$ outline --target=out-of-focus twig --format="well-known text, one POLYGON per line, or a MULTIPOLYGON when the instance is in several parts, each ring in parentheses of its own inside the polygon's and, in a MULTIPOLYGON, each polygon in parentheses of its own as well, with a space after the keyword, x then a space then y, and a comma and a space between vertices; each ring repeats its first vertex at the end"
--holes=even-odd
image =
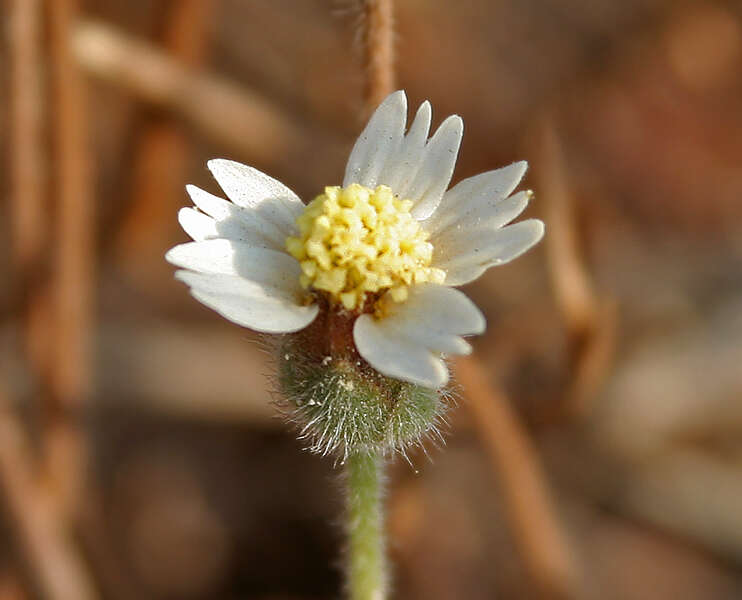
POLYGON ((371 114, 384 98, 394 90, 395 81, 394 72, 394 19, 393 0, 364 0, 363 39, 364 51, 365 85, 365 95, 366 113, 371 114))
POLYGON ((56 115, 55 146, 59 201, 56 235, 59 245, 51 254, 58 278, 50 287, 43 277, 49 235, 44 198, 46 187, 46 162, 42 149, 41 39, 42 3, 35 0, 15 0, 12 7, 12 38, 13 76, 11 81, 13 214, 12 232, 15 275, 25 312, 25 340, 31 368, 44 384, 45 449, 48 460, 45 472, 53 475, 54 488, 40 485, 23 430, 0 390, 0 487, 5 508, 35 589, 47 600, 90 599, 96 597, 84 565, 69 537, 67 508, 71 489, 77 487, 80 475, 80 437, 68 420, 73 408, 85 390, 87 355, 86 339, 89 308, 89 260, 92 235, 87 211, 89 199, 80 149, 83 119, 79 112, 79 93, 66 44, 66 29, 73 7, 66 1, 49 4, 56 115))
POLYGON ((42 149, 43 109, 41 86, 41 3, 37 0, 14 0, 11 7, 10 28, 11 55, 10 110, 10 129, 11 133, 10 174, 12 187, 11 234, 15 294, 19 306, 23 304, 25 349, 32 368, 37 376, 47 372, 49 361, 48 343, 49 309, 48 289, 43 277, 44 269, 44 251, 48 225, 44 203, 47 169, 42 149))
POLYGON ((549 226, 549 234, 545 241, 548 248, 548 259, 554 292, 570 333, 575 336, 582 336, 594 326, 598 309, 598 300, 580 250, 575 215, 575 208, 567 180, 562 149, 553 125, 547 116, 543 121, 540 141, 542 145, 541 160, 539 164, 540 179, 543 184, 543 194, 546 199, 547 219, 549 226))
POLYGON ((613 362, 617 341, 618 316, 618 304, 615 299, 607 298, 602 301, 597 314, 595 327, 587 338, 574 338, 572 357, 574 368, 573 375, 565 395, 565 402, 562 408, 565 415, 579 418, 587 416, 592 406, 593 400, 609 374, 613 362))
POLYGON ((536 452, 509 406, 508 399, 492 385, 482 364, 472 356, 458 359, 456 363, 456 373, 464 389, 478 434, 487 451, 502 489, 512 531, 521 552, 526 567, 544 598, 574 599, 582 597, 580 591, 581 575, 564 531, 555 510, 536 452))
MULTIPOLYGON (((134 151, 131 198, 126 218, 117 234, 117 248, 123 266, 135 276, 140 276, 141 257, 162 255, 177 228, 173 215, 183 203, 183 183, 186 179, 189 150, 189 141, 178 121, 162 111, 145 114, 145 122, 134 151)), ((181 64, 194 69, 201 67, 205 57, 208 42, 209 14, 212 4, 207 0, 179 0, 170 2, 164 19, 163 46, 170 56, 181 64)), ((160 277, 160 270, 148 268, 147 273, 160 277)), ((162 260, 160 269, 166 269, 168 265, 162 260)))
POLYGON ((567 178, 565 161, 556 129, 550 117, 545 115, 539 123, 537 174, 541 191, 546 203, 546 220, 549 232, 545 240, 551 280, 558 306, 564 318, 570 345, 570 378, 561 412, 570 416, 582 416, 589 410, 590 402, 608 371, 613 357, 618 313, 615 301, 600 298, 595 290, 580 249, 575 205, 567 178))
POLYGON ((270 162, 293 150, 302 143, 301 135, 297 128, 275 108, 252 92, 219 78, 197 72, 152 46, 128 36, 111 26, 91 21, 85 21, 78 24, 74 37, 74 52, 82 68, 91 75, 125 89, 137 97, 158 106, 174 110, 216 141, 248 155, 258 162, 270 162))
POLYGON ((46 444, 47 474, 65 508, 74 506, 84 470, 83 437, 79 429, 79 413, 88 394, 91 380, 91 332, 93 317, 93 292, 95 229, 91 167, 88 145, 83 81, 72 51, 72 31, 77 11, 76 0, 57 0, 48 4, 50 31, 50 56, 52 68, 55 112, 53 126, 57 209, 56 222, 56 248, 54 252, 56 313, 52 383, 53 403, 48 407, 46 444))
POLYGON ((41 149, 41 94, 40 53, 41 5, 39 0, 13 0, 10 22, 10 34, 12 63, 10 92, 12 149, 10 155, 13 205, 12 210, 13 257, 21 274, 39 260, 45 236, 43 214, 44 161, 41 149))
POLYGON ((60 504, 33 477, 33 468, 29 450, 22 427, 9 410, 6 399, 0 390, 0 491, 3 496, 3 505, 10 515, 9 523, 13 528, 34 584, 44 600, 93 600, 96 595, 84 563, 70 540, 70 533, 65 523, 64 515, 58 510, 60 504))

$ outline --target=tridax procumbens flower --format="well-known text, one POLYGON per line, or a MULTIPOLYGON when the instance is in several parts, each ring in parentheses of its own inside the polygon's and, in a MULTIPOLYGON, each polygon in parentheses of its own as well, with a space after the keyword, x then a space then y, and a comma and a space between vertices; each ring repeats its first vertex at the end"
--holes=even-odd
POLYGON ((482 313, 464 294, 454 288, 478 278, 487 268, 509 262, 539 241, 544 232, 543 222, 533 219, 507 225, 524 210, 532 193, 525 190, 511 195, 527 169, 525 161, 465 179, 448 191, 464 127, 460 116, 448 117, 429 140, 431 106, 423 102, 406 134, 407 102, 403 91, 391 94, 375 112, 351 152, 342 186, 328 187, 306 206, 290 189, 256 169, 226 160, 211 160, 208 166, 230 202, 190 185, 187 189, 196 207, 180 210, 179 222, 194 241, 171 248, 166 259, 182 268, 175 276, 190 286, 193 296, 235 323, 265 333, 294 333, 320 321, 330 345, 349 344, 372 368, 385 376, 436 390, 447 383, 449 375, 442 356, 472 351, 463 336, 483 333, 486 324, 482 313))

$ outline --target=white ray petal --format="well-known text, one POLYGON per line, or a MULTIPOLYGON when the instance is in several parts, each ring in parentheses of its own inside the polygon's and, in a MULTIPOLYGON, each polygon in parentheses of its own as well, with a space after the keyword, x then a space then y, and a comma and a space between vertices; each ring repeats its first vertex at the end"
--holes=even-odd
MULTIPOLYGON (((243 208, 207 192, 193 185, 187 185, 186 190, 196 206, 214 219, 217 235, 208 237, 217 237, 229 239, 240 240, 255 246, 259 246, 279 251, 284 251, 286 237, 296 232, 293 226, 287 233, 283 225, 278 225, 264 217, 259 209, 243 208)), ((188 215, 188 219, 195 221, 195 217, 188 215)), ((190 234, 185 224, 181 221, 184 228, 190 234)))
POLYGON ((414 204, 411 213, 416 219, 421 220, 428 218, 438 206, 451 179, 454 169, 463 133, 463 121, 458 115, 452 115, 444 121, 426 145, 419 168, 410 184, 394 191, 401 197, 412 200, 414 204))
POLYGON ((301 270, 298 262, 285 253, 252 246, 238 241, 222 239, 214 239, 201 242, 192 242, 179 245, 171 249, 166 255, 166 260, 182 268, 204 273, 235 275, 294 294, 298 298, 302 292, 299 280, 301 270))
POLYGON ((462 236, 470 236, 476 232, 485 231, 494 232, 510 222, 523 212, 527 206, 531 196, 531 191, 523 191, 503 199, 491 200, 483 202, 469 211, 458 216, 452 222, 441 229, 430 231, 427 227, 428 223, 424 222, 422 226, 430 235, 431 243, 436 244, 448 245, 462 236))
POLYGON ((429 101, 424 101, 419 107, 413 122, 399 147, 398 152, 387 160, 378 183, 388 185, 396 194, 400 190, 406 190, 418 171, 424 152, 425 145, 428 138, 431 121, 432 110, 429 101))
POLYGON ((186 233, 195 241, 203 241, 207 239, 220 237, 216 227, 216 223, 213 218, 192 208, 182 208, 178 213, 178 221, 186 233))
POLYGON ((238 206, 224 199, 203 190, 194 185, 187 185, 186 190, 194 204, 203 212, 218 220, 223 220, 228 218, 239 212, 238 206))
POLYGON ((527 169, 527 164, 524 160, 499 169, 483 173, 463 180, 445 193, 437 209, 425 222, 423 226, 431 235, 448 227, 465 216, 476 212, 484 205, 496 203, 507 198, 518 185, 527 169))
POLYGON ((310 324, 318 313, 318 305, 305 306, 298 304, 294 295, 282 289, 234 275, 195 273, 190 271, 177 271, 176 278, 189 285, 191 293, 195 298, 231 321, 259 332, 270 333, 286 333, 300 330, 310 324))
POLYGON ((407 107, 406 94, 402 91, 397 91, 388 96, 375 111, 365 128, 355 143, 347 163, 343 184, 345 188, 352 183, 357 183, 373 189, 380 183, 379 177, 389 156, 396 154, 403 138, 406 121, 407 107))
POLYGON ((354 328, 354 341, 362 357, 375 369, 384 375, 433 389, 440 388, 448 382, 449 377, 447 369, 442 360, 429 352, 423 345, 392 335, 378 327, 372 316, 365 314, 357 318, 354 328))
POLYGON ((287 235, 294 226, 296 218, 302 213, 304 205, 295 193, 283 184, 258 170, 234 161, 223 159, 212 159, 207 164, 209 169, 230 200, 238 206, 255 210, 264 221, 274 224, 277 228, 287 235))
POLYGON ((459 286, 478 278, 485 270, 493 266, 504 264, 518 257, 538 242, 544 235, 544 223, 537 219, 529 219, 498 229, 481 228, 474 230, 461 230, 445 239, 438 237, 434 243, 433 265, 446 271, 446 285, 459 286))
POLYGON ((416 285, 411 289, 409 298, 406 302, 390 304, 390 318, 399 316, 401 322, 410 325, 420 326, 434 332, 451 333, 461 335, 481 334, 485 330, 486 322, 481 312, 471 300, 461 291, 443 285, 429 284, 416 285))
POLYGON ((448 381, 448 372, 440 356, 441 353, 468 354, 472 349, 460 336, 483 332, 485 327, 485 319, 477 307, 461 292, 448 287, 431 284, 426 284, 413 288, 407 301, 397 304, 390 302, 387 306, 390 313, 379 320, 370 315, 363 315, 357 319, 354 329, 354 340, 361 356, 382 374, 432 388, 440 387, 448 381))

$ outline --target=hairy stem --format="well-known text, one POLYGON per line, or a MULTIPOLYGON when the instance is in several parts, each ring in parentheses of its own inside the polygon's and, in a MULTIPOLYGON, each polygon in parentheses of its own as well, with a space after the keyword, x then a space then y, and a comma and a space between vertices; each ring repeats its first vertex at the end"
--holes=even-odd
POLYGON ((349 456, 346 463, 348 496, 347 507, 348 536, 347 583, 350 600, 382 600, 386 599, 387 579, 387 567, 384 549, 383 518, 381 503, 383 489, 383 460, 378 453, 356 453, 349 456))
POLYGON ((393 0, 365 0, 364 4, 365 18, 364 43, 364 61, 366 80, 365 100, 368 114, 372 112, 395 87, 394 79, 394 21, 393 0))

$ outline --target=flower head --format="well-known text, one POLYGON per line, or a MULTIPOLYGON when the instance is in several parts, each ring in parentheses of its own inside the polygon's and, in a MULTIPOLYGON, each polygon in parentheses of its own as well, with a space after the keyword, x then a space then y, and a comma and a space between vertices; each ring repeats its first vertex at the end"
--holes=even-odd
POLYGON ((472 349, 462 336, 483 333, 486 321, 477 307, 456 287, 476 279, 490 267, 511 261, 539 241, 544 232, 543 222, 533 219, 507 225, 525 209, 531 194, 525 191, 512 194, 528 167, 524 161, 466 179, 448 190, 463 132, 463 121, 457 116, 448 117, 429 140, 431 107, 424 101, 406 133, 407 105, 404 91, 391 94, 374 113, 350 154, 342 187, 328 187, 307 206, 286 186, 253 168, 226 160, 210 160, 208 166, 230 202, 192 186, 186 188, 196 206, 180 210, 179 222, 194 241, 171 249, 165 258, 182 269, 175 276, 189 286, 194 297, 237 324, 265 333, 289 333, 303 330, 314 322, 328 324, 321 336, 331 348, 337 348, 337 331, 346 332, 353 348, 368 365, 385 376, 433 389, 443 386, 449 381, 443 355, 469 353, 472 349))
POLYGON ((412 201, 395 198, 390 187, 382 185, 373 190, 354 183, 346 188, 329 187, 309 205, 304 213, 297 221, 301 236, 287 239, 287 251, 300 262, 303 273, 300 281, 303 287, 323 291, 347 310, 363 309, 367 301, 380 292, 388 292, 393 300, 400 302, 408 298, 407 286, 427 282, 444 283, 445 272, 430 266, 434 246, 427 241, 428 235, 410 213, 412 201))

